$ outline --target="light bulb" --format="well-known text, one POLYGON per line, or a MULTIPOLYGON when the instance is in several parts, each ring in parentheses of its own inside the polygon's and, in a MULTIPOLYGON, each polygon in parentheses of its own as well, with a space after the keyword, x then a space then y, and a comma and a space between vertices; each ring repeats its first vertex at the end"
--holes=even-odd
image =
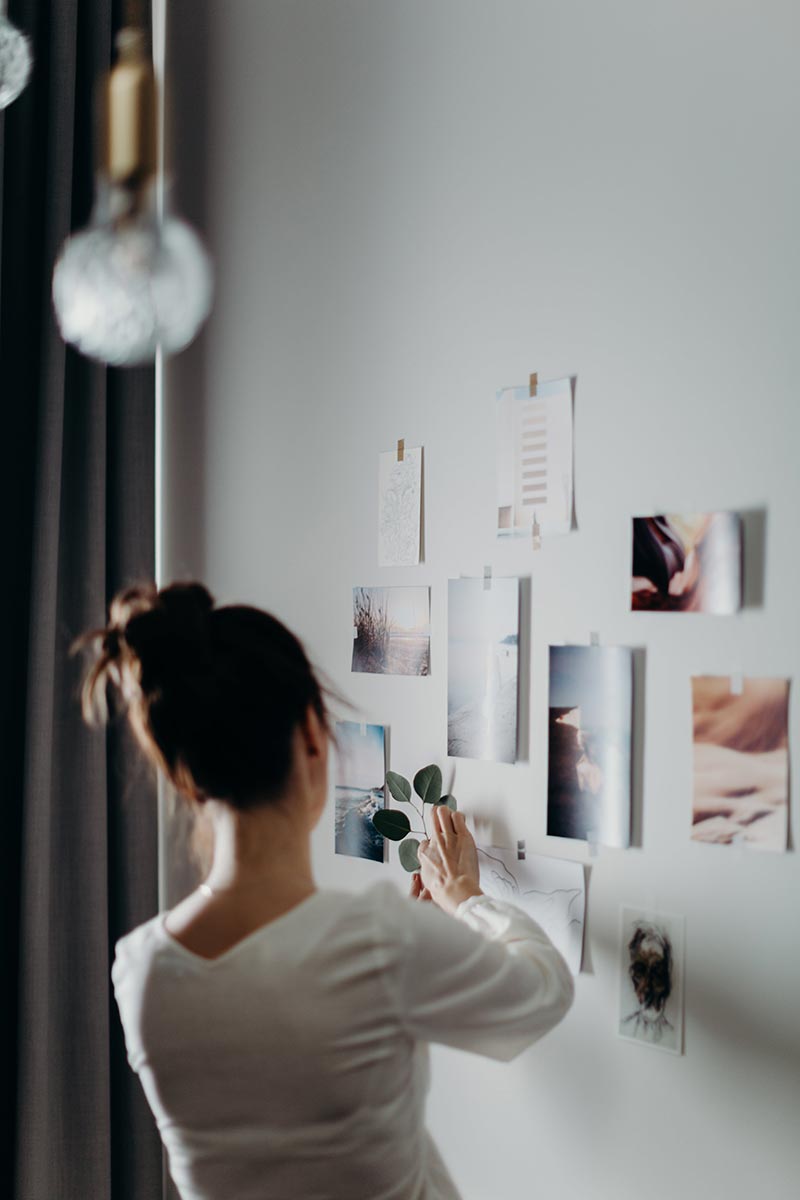
POLYGON ((142 29, 124 29, 117 35, 118 61, 108 77, 105 92, 103 166, 98 174, 95 205, 89 226, 67 239, 55 264, 53 279, 53 302, 62 337, 92 359, 116 366, 137 365, 153 361, 159 348, 168 353, 178 352, 191 342, 210 311, 213 286, 210 261, 197 234, 186 223, 158 209, 156 198, 156 107, 155 80, 142 29))
POLYGON ((147 205, 120 218, 113 213, 127 198, 119 190, 100 180, 90 227, 68 238, 56 263, 53 278, 53 301, 62 337, 89 357, 115 366, 137 365, 153 361, 159 347, 169 354, 184 349, 193 339, 210 311, 213 286, 210 262, 199 238, 187 223, 168 215, 157 218, 152 187, 147 205))
POLYGON ((30 40, 9 21, 4 14, 5 5, 0 3, 0 109, 4 109, 16 99, 27 85, 32 70, 32 57, 30 40))

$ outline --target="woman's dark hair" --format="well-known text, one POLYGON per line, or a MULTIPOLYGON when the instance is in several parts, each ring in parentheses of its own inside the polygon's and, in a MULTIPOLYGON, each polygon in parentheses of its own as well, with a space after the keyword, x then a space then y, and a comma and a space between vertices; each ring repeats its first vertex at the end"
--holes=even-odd
POLYGON ((245 606, 214 607, 212 595, 199 583, 181 583, 158 590, 154 584, 135 585, 119 593, 110 605, 108 626, 85 635, 78 644, 93 649, 94 660, 85 676, 82 692, 83 715, 91 723, 108 717, 108 691, 114 690, 143 749, 182 794, 199 803, 214 797, 242 810, 278 797, 291 771, 293 733, 312 708, 326 730, 329 724, 322 691, 299 640, 278 620, 257 608, 245 606))

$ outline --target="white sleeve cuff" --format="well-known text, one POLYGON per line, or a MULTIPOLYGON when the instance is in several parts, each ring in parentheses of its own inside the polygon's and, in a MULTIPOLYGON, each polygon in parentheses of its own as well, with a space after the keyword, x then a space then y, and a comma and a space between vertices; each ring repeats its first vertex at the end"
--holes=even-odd
POLYGON ((520 910, 514 906, 484 895, 470 897, 461 903, 456 910, 455 916, 474 930, 493 940, 504 940, 517 922, 521 921, 524 926, 528 926, 529 918, 520 910))

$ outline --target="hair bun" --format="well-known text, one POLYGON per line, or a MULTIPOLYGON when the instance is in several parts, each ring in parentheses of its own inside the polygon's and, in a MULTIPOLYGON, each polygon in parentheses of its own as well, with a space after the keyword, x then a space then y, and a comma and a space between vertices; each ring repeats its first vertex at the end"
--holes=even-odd
POLYGON ((124 628, 125 642, 141 663, 141 684, 143 691, 150 692, 159 689, 175 674, 185 675, 188 667, 208 650, 210 617, 214 606, 213 598, 206 588, 196 583, 171 585, 154 595, 150 606, 133 612, 124 628))
POLYGON ((175 621, 176 631, 202 636, 207 632, 208 620, 214 606, 213 597, 203 585, 197 583, 173 584, 158 593, 158 605, 162 607, 171 622, 175 621))

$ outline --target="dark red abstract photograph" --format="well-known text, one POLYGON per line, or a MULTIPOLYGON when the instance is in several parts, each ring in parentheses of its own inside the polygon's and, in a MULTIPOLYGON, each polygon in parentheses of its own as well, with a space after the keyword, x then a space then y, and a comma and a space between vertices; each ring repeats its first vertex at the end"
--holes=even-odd
POLYGON ((730 614, 738 611, 742 604, 742 526, 740 514, 728 512, 694 514, 664 514, 646 517, 634 517, 632 524, 632 560, 631 611, 691 612, 717 614, 730 614))

